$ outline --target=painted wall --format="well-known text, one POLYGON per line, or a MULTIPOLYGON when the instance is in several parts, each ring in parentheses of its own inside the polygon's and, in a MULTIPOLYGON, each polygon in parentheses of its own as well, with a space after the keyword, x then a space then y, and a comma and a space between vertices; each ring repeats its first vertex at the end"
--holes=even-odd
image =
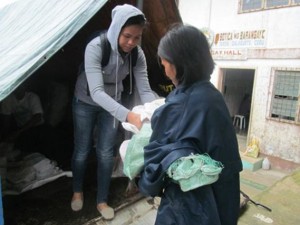
POLYGON ((300 124, 288 123, 273 120, 268 117, 270 105, 273 80, 274 73, 272 68, 300 69, 300 25, 299 20, 300 10, 300 6, 281 8, 241 14, 238 13, 239 0, 229 0, 223 1, 219 0, 183 0, 179 2, 179 9, 184 23, 190 24, 200 28, 210 28, 214 37, 214 43, 212 46, 212 54, 217 65, 212 77, 212 81, 219 89, 222 77, 220 74, 221 69, 228 68, 251 69, 255 69, 255 74, 253 90, 250 124, 248 132, 248 142, 253 137, 257 137, 260 142, 260 149, 262 153, 282 158, 293 162, 300 163, 300 124), (253 38, 247 39, 250 33, 253 38))

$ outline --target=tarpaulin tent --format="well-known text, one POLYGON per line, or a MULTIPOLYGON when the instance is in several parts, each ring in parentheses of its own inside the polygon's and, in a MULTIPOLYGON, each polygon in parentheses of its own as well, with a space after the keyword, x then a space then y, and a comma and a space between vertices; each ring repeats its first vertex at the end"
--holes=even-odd
POLYGON ((99 10, 108 0, 46 0, 1 0, 0 7, 0 101, 8 95, 34 72, 39 68, 52 56, 70 40, 99 10))
MULTIPOLYGON (((35 73, 41 82, 46 80, 39 75, 50 75, 54 79, 53 75, 62 78, 64 78, 74 83, 77 69, 82 60, 84 46, 87 37, 96 30, 108 28, 110 21, 110 14, 113 7, 118 4, 132 4, 143 10, 149 23, 149 25, 143 36, 142 44, 147 60, 150 84, 154 91, 161 95, 165 96, 170 90, 171 83, 163 74, 157 63, 156 49, 160 38, 165 32, 166 27, 172 23, 181 21, 175 0, 162 1, 158 0, 145 1, 141 0, 78 0, 74 1, 70 0, 0 0, 0 102, 22 83, 35 73)), ((40 92, 36 88, 31 85, 31 90, 35 92, 40 92)), ((43 93, 37 93, 42 97, 43 93)), ((41 89, 42 85, 38 84, 41 89)))

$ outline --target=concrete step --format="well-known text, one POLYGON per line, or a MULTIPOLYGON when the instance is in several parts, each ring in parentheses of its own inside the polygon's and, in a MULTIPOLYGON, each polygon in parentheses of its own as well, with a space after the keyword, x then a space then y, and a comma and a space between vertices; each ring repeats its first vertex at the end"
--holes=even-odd
POLYGON ((254 171, 258 170, 262 168, 262 165, 264 158, 260 157, 256 158, 247 156, 245 156, 243 152, 240 152, 241 160, 242 158, 243 169, 250 170, 250 171, 254 171))

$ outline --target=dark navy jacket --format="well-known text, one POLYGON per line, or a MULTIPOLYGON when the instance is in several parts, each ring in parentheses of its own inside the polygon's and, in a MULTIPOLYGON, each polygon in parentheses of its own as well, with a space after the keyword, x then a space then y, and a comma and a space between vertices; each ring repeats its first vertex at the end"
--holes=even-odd
POLYGON ((139 182, 140 192, 147 196, 161 196, 161 202, 156 221, 156 225, 180 224, 181 225, 199 225, 203 224, 210 225, 233 225, 237 224, 240 200, 239 177, 239 173, 242 169, 242 165, 238 149, 237 139, 230 115, 222 95, 209 81, 204 81, 193 84, 190 88, 178 87, 166 98, 166 104, 157 109, 153 115, 151 122, 153 132, 149 143, 144 149, 145 164, 139 182), (224 168, 217 182, 188 192, 182 192, 179 186, 168 179, 165 173, 170 164, 180 157, 189 155, 191 153, 206 153, 215 160, 222 162, 224 168))

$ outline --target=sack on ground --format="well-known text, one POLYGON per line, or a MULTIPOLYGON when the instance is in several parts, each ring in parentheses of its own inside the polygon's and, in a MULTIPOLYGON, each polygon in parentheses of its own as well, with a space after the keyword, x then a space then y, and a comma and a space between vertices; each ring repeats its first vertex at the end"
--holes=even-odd
POLYGON ((250 157, 257 158, 259 155, 260 150, 259 147, 259 142, 257 138, 252 138, 252 140, 251 141, 247 147, 245 152, 244 155, 250 157))

